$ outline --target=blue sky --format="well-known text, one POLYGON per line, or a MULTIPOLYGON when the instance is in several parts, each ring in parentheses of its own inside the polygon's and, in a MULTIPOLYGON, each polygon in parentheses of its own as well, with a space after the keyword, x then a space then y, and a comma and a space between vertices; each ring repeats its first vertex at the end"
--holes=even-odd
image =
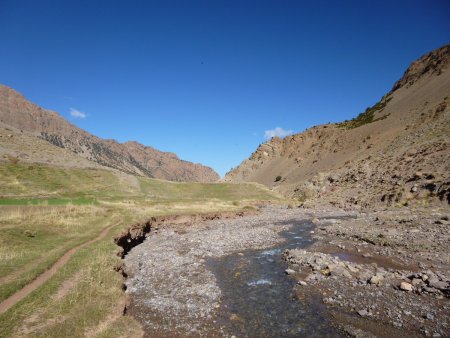
POLYGON ((445 0, 411 1, 186 1, 117 1, 111 0, 41 1, 0 0, 0 82, 14 88, 39 105, 58 112, 76 125, 103 138, 114 138, 121 142, 134 140, 161 150, 175 152, 183 159, 211 166, 222 175, 248 157, 265 138, 265 133, 278 127, 286 131, 300 132, 313 125, 350 119, 380 99, 402 75, 409 63, 431 50, 450 42, 450 2, 445 0))

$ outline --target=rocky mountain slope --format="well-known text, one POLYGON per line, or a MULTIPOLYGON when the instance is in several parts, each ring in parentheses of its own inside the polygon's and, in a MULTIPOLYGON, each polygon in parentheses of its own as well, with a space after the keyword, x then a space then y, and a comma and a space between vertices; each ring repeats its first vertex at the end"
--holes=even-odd
MULTIPOLYGON (((179 159, 176 154, 165 152, 134 142, 119 143, 114 140, 105 140, 97 137, 71 124, 56 112, 46 110, 30 102, 16 91, 4 85, 0 85, 0 124, 3 130, 15 130, 15 145, 21 137, 32 137, 41 139, 90 161, 104 166, 117 169, 125 173, 175 181, 187 181, 210 182, 218 180, 218 174, 211 168, 179 159)), ((7 155, 9 149, 4 143, 1 152, 7 155)), ((32 158, 31 154, 21 154, 26 157, 32 158)), ((41 143, 36 141, 37 146, 41 143)))
POLYGON ((437 202, 450 203, 450 44, 429 53, 411 64, 404 75, 380 101, 352 120, 341 123, 316 126, 305 131, 282 139, 274 138, 260 146, 250 157, 226 175, 224 180, 233 182, 254 181, 264 184, 291 197, 325 202, 344 207, 367 206, 376 204, 403 205, 419 203, 424 204, 437 202))

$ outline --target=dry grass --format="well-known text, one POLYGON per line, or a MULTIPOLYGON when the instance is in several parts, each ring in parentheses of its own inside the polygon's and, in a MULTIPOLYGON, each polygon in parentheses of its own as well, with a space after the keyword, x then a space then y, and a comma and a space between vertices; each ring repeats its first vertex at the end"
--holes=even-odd
POLYGON ((48 268, 65 252, 71 248, 95 236, 102 228, 115 219, 117 215, 108 216, 108 209, 92 206, 64 206, 60 207, 32 206, 22 206, 10 207, 0 206, 0 231, 2 235, 0 239, 1 254, 0 277, 0 300, 5 299, 31 281, 48 268))
MULTIPOLYGON (((56 275, 43 286, 9 311, 0 317, 0 336, 22 336, 77 337, 82 337, 87 332, 94 332, 98 325, 113 313, 120 315, 125 297, 121 289, 122 277, 111 268, 120 260, 114 255, 116 248, 109 237, 101 241, 78 251, 72 258, 56 275), (73 280, 74 284, 62 294, 61 289, 68 280, 73 280)), ((136 329, 137 325, 131 318, 127 318, 127 326, 132 329, 136 329)))

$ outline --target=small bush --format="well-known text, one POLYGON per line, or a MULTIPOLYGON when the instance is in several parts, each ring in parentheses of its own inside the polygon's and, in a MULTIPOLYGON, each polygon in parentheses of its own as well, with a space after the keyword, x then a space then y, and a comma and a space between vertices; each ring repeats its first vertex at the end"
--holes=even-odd
POLYGON ((275 182, 277 182, 281 181, 282 177, 283 176, 278 175, 280 176, 278 176, 275 178, 275 182))

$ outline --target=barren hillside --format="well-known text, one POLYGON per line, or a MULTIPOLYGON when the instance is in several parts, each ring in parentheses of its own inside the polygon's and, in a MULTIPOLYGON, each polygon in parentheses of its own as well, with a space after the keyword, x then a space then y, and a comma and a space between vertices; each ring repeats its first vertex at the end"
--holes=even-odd
POLYGON ((450 44, 429 53, 411 64, 403 76, 379 102, 352 120, 341 123, 316 126, 305 131, 282 139, 275 138, 261 145, 250 157, 228 173, 224 180, 233 182, 254 181, 264 184, 291 197, 302 199, 312 198, 341 206, 366 206, 380 203, 389 204, 405 204, 442 202, 450 204, 450 68, 450 44))
MULTIPOLYGON (((71 124, 57 113, 52 111, 46 110, 30 102, 23 96, 14 90, 4 85, 0 85, 0 124, 7 129, 16 130, 15 138, 13 144, 22 143, 28 147, 33 144, 35 154, 39 152, 40 141, 36 140, 35 144, 29 142, 28 138, 38 138, 71 152, 70 158, 74 154, 103 166, 117 169, 126 173, 176 181, 188 181, 209 182, 216 181, 219 177, 212 168, 179 159, 176 154, 164 152, 135 142, 129 142, 121 144, 114 140, 103 140, 71 124), (27 138, 27 142, 19 142, 21 137, 27 138)), ((5 154, 20 152, 20 149, 12 149, 3 141, 1 152, 5 154)), ((33 158, 32 154, 27 154, 29 159, 33 158)), ((25 157, 25 151, 22 151, 22 156, 25 157)), ((70 161, 74 163, 78 161, 70 161)))

